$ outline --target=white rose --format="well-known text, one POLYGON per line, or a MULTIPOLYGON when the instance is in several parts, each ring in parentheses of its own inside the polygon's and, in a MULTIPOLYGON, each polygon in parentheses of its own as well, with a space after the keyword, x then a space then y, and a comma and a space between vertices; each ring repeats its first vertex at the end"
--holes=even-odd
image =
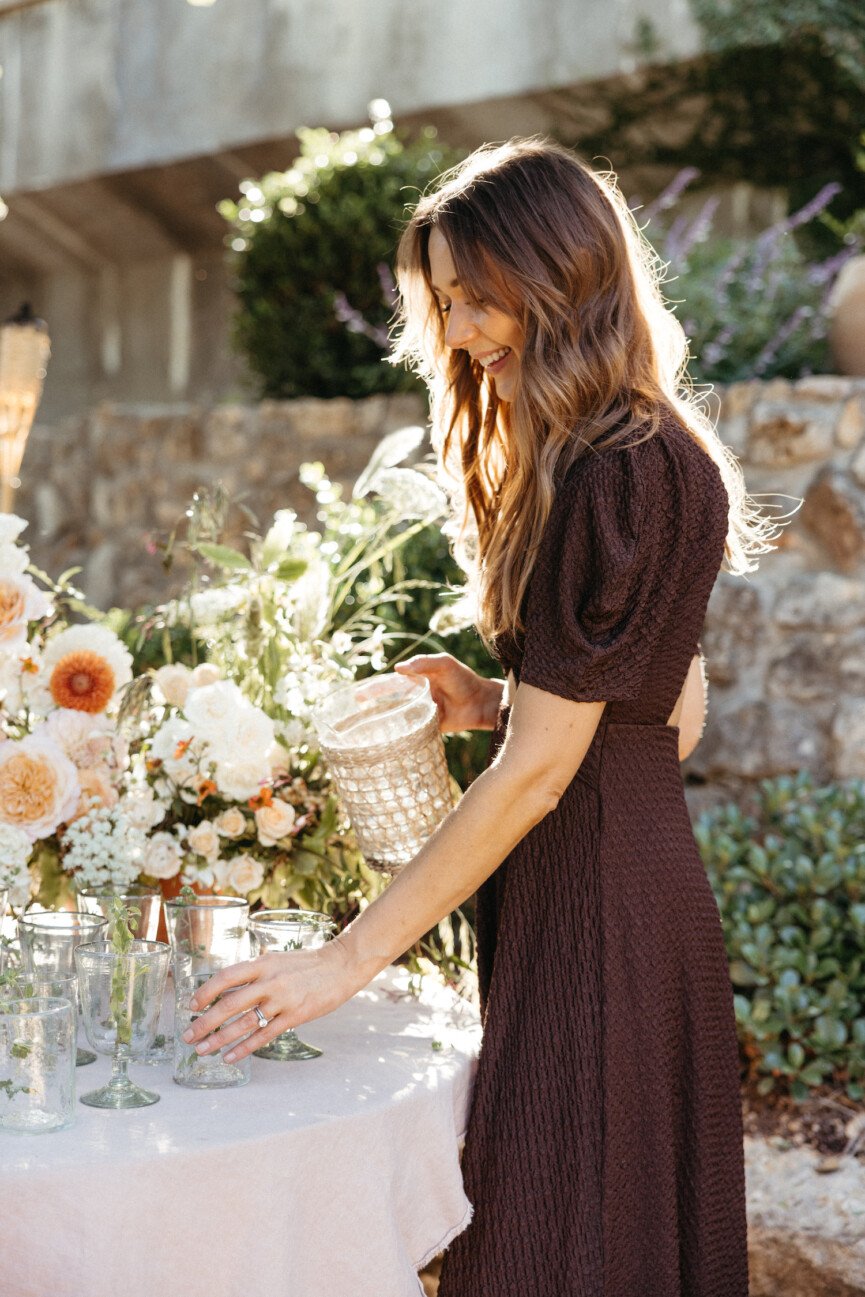
POLYGON ((163 819, 167 808, 166 804, 157 798, 152 788, 146 785, 133 787, 123 800, 123 810, 129 824, 134 828, 146 831, 152 828, 163 819))
POLYGON ((269 806, 261 807, 255 811, 255 818, 259 841, 265 846, 274 846, 291 831, 296 817, 294 808, 289 804, 278 798, 274 798, 269 806))
POLYGON ((259 794, 263 785, 268 781, 269 771, 259 761, 242 764, 225 762, 217 765, 214 777, 220 793, 227 801, 244 801, 259 794))
POLYGON ((197 854, 212 862, 218 857, 220 848, 219 836, 213 823, 209 821, 203 821, 188 830, 187 841, 189 848, 197 854))
POLYGON ((161 831, 154 834, 148 839, 144 855, 143 872, 149 876, 159 880, 174 878, 179 873, 181 862, 181 851, 175 837, 167 831, 161 831))
POLYGON ((272 778, 290 774, 290 754, 280 742, 274 742, 265 755, 272 778))
POLYGON ((0 544, 6 544, 14 542, 21 533, 29 524, 26 520, 12 513, 0 513, 0 544))
POLYGON ((150 747, 150 757, 161 761, 163 770, 168 777, 181 787, 192 782, 198 771, 198 762, 190 744, 193 736, 191 727, 180 717, 174 715, 161 726, 153 737, 150 747))
POLYGON ((179 708, 183 707, 191 687, 193 678, 192 673, 187 667, 181 664, 168 664, 158 669, 155 674, 155 681, 163 697, 168 704, 179 708))
POLYGON ((186 717, 197 736, 207 740, 214 738, 217 742, 229 735, 246 701, 238 686, 233 681, 218 681, 190 691, 185 708, 186 717))
POLYGON ((244 763, 248 761, 260 761, 269 765, 269 755, 275 739, 274 722, 260 709, 248 703, 239 711, 228 737, 228 756, 232 762, 244 763))
POLYGON ((217 816, 213 823, 217 831, 221 836, 231 839, 236 839, 244 835, 247 829, 247 819, 241 810, 236 807, 231 807, 217 816))
POLYGON ((231 887, 230 876, 231 869, 233 861, 224 859, 216 859, 211 866, 211 871, 213 875, 214 884, 220 891, 227 887, 231 887))
POLYGON ((248 855, 244 854, 236 857, 230 861, 230 867, 228 877, 229 884, 234 891, 241 895, 245 895, 261 886, 264 879, 264 868, 261 862, 248 855))
POLYGON ((196 666, 192 672, 191 687, 197 689, 215 683, 221 679, 221 673, 218 667, 214 663, 205 662, 196 666))

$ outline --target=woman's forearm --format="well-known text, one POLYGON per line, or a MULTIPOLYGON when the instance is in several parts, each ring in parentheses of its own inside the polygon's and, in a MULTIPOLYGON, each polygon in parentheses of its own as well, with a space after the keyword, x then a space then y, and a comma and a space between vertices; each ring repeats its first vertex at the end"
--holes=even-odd
POLYGON ((471 896, 533 826, 552 809, 552 804, 536 782, 503 765, 490 767, 479 776, 411 862, 394 879, 385 892, 336 938, 361 987, 411 947, 417 940, 471 896))

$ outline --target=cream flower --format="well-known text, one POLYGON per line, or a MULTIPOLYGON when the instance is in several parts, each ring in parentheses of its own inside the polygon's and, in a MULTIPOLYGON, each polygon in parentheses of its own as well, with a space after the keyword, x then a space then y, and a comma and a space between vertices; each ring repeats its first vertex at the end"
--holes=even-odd
POLYGON ((230 759, 235 762, 260 761, 269 766, 269 755, 275 739, 275 730, 273 722, 262 710, 247 702, 239 711, 230 738, 230 759))
POLYGON ((260 762, 251 762, 243 764, 226 762, 217 764, 214 776, 220 793, 228 801, 244 801, 260 793, 262 785, 269 781, 269 770, 260 762))
POLYGON ((8 740, 0 744, 0 822, 17 826, 33 841, 50 835, 74 813, 78 803, 80 788, 78 773, 73 764, 49 737, 35 734, 16 741, 8 740))
POLYGON ((111 722, 103 715, 92 715, 86 712, 63 708, 59 708, 50 714, 45 723, 45 731, 79 770, 92 767, 113 756, 115 732, 111 722))
POLYGON ((27 548, 0 540, 0 571, 5 575, 24 573, 29 563, 27 548))
POLYGON ((9 513, 0 513, 0 545, 14 543, 23 530, 28 526, 28 522, 15 514, 9 513))
POLYGON ((280 742, 274 742, 266 752, 265 756, 272 778, 290 774, 291 762, 290 754, 280 742))
POLYGON ((123 808, 128 823, 134 828, 146 831, 152 828, 162 820, 166 812, 166 804, 157 798, 152 788, 147 785, 133 785, 123 798, 123 808))
POLYGON ((209 821, 203 821, 187 830, 187 842, 190 849, 197 854, 212 862, 218 857, 220 849, 219 835, 213 823, 209 821))
POLYGON ((150 748, 150 757, 162 762, 162 768, 168 777, 181 787, 190 784, 198 773, 198 764, 196 754, 191 751, 192 737, 192 730, 188 723, 178 716, 172 716, 154 734, 150 748))
POLYGON ((179 708, 184 706, 189 692, 193 685, 193 674, 187 667, 181 664, 168 664, 159 668, 155 673, 155 682, 166 703, 179 708))
POLYGON ((192 671, 192 687, 197 689, 215 683, 221 679, 221 673, 219 668, 215 664, 208 662, 198 664, 192 671))
POLYGON ((94 713, 103 712, 113 701, 118 690, 132 679, 132 657, 118 637, 106 627, 92 624, 70 626, 49 639, 44 648, 42 663, 45 686, 57 706, 94 713))
POLYGON ((231 886, 230 879, 230 873, 233 862, 230 860, 220 858, 212 862, 211 867, 215 887, 220 890, 231 886))
POLYGON ((180 848, 174 836, 165 830, 153 834, 148 840, 144 851, 143 870, 145 874, 158 880, 170 879, 176 876, 180 870, 182 855, 180 848))
POLYGON ((289 804, 278 798, 273 798, 271 805, 261 807, 255 811, 255 818, 259 841, 265 846, 274 846, 283 838, 287 836, 294 824, 296 816, 294 808, 289 804))
POLYGON ((206 740, 225 741, 244 706, 246 701, 240 689, 234 682, 220 680, 191 691, 185 706, 185 714, 196 735, 206 740))
POLYGON ((0 650, 17 653, 27 647, 27 623, 48 615, 52 607, 51 601, 27 574, 6 573, 0 576, 0 650))
POLYGON ((102 765, 77 771, 81 792, 76 809, 72 818, 77 819, 91 810, 95 801, 98 805, 110 808, 116 805, 119 799, 119 794, 112 784, 110 771, 107 766, 102 765))
POLYGON ((236 839, 242 836, 247 830, 248 825, 246 817, 238 807, 231 807, 218 815, 213 822, 218 833, 225 838, 236 839))
POLYGON ((246 854, 235 856, 231 861, 228 876, 229 884, 234 891, 241 895, 245 895, 261 886, 264 879, 264 868, 261 862, 246 854))

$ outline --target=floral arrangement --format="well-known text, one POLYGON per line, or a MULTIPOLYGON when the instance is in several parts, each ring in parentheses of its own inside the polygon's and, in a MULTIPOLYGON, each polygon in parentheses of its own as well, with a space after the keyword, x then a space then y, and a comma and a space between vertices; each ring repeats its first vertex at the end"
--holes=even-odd
POLYGON ((386 665, 386 648, 404 633, 386 620, 387 607, 428 582, 392 581, 388 568, 397 549, 444 511, 445 498, 424 470, 398 466, 424 435, 413 427, 385 437, 347 502, 319 465, 305 465, 302 479, 315 494, 323 530, 308 530, 291 510, 279 511, 265 534, 247 533, 247 553, 222 542, 228 502, 196 496, 183 542, 173 536, 168 549, 184 549, 195 564, 184 595, 153 610, 140 629, 139 641, 181 626, 191 647, 188 661, 172 661, 134 676, 132 655, 102 615, 88 608, 66 574, 56 583, 29 566, 27 547, 17 542, 24 520, 0 515, 0 888, 9 890, 14 907, 34 899, 51 907, 78 886, 124 887, 135 881, 158 882, 169 896, 186 887, 235 894, 269 907, 294 904, 342 915, 364 903, 381 885, 380 876, 368 870, 339 811, 311 729, 311 708, 334 687, 386 665), (73 612, 91 617, 89 624, 68 624, 73 612))

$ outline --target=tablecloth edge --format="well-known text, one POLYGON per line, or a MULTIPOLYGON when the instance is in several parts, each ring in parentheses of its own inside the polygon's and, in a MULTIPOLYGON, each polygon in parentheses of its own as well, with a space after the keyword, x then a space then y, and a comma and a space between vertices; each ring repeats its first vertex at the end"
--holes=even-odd
POLYGON ((444 1252, 453 1240, 470 1224, 473 1217, 474 1208, 472 1203, 467 1200, 467 1208, 458 1224, 446 1233, 442 1240, 422 1257, 415 1266, 416 1272, 424 1269, 439 1253, 444 1252))

